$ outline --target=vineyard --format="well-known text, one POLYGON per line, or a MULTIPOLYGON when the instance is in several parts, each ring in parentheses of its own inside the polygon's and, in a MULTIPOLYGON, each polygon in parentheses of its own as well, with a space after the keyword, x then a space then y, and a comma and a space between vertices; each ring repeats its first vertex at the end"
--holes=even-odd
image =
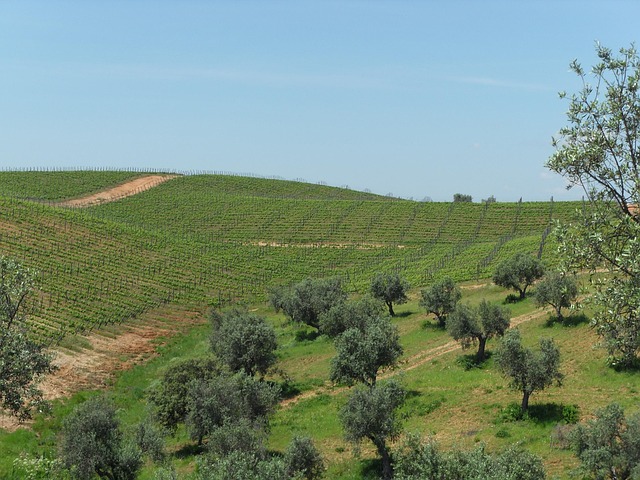
POLYGON ((39 294, 31 316, 38 328, 35 334, 53 343, 67 334, 79 333, 109 324, 126 322, 145 311, 167 302, 201 307, 265 299, 270 286, 301 280, 308 276, 341 276, 350 291, 364 292, 372 276, 379 271, 399 270, 415 287, 423 287, 447 274, 458 281, 489 277, 498 262, 521 250, 540 255, 544 261, 553 262, 553 247, 546 235, 553 219, 569 219, 580 203, 539 202, 493 203, 481 204, 416 202, 321 185, 272 179, 210 174, 180 176, 130 198, 87 208, 61 208, 50 202, 89 194, 139 176, 140 172, 78 171, 70 172, 0 172, 0 253, 11 256, 38 272, 39 294))

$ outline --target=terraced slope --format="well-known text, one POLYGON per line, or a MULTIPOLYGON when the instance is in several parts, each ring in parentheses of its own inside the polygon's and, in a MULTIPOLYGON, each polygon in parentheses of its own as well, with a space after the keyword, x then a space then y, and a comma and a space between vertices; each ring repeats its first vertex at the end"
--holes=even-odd
MULTIPOLYGON (((28 194, 0 197, 0 253, 11 256, 39 271, 40 294, 33 317, 39 321, 38 334, 54 342, 66 333, 78 332, 115 322, 124 322, 164 302, 178 303, 196 306, 219 305, 241 299, 264 299, 270 285, 298 281, 307 276, 341 275, 350 290, 364 292, 374 272, 399 269, 415 287, 421 287, 446 274, 460 281, 489 276, 496 263, 517 251, 539 252, 544 232, 552 218, 568 218, 579 204, 559 203, 527 203, 463 204, 420 203, 310 184, 250 178, 203 175, 177 177, 148 191, 115 202, 81 210, 63 208, 16 198, 28 194)), ((551 259, 552 250, 548 244, 542 249, 543 258, 551 259)), ((61 180, 60 191, 79 193, 61 180)), ((52 190, 44 196, 57 197, 52 190)))

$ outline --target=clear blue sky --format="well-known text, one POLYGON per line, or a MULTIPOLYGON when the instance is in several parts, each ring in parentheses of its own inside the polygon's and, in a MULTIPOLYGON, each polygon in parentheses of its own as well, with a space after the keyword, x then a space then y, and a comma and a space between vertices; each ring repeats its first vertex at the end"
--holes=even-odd
POLYGON ((577 79, 567 68, 575 57, 588 67, 594 63, 594 41, 616 49, 636 41, 640 25, 640 1, 539 0, 503 1, 484 0, 258 1, 32 1, 0 1, 0 167, 147 167, 183 170, 221 170, 319 182, 398 196, 449 201, 456 192, 471 194, 476 201, 494 194, 499 201, 581 198, 581 192, 564 190, 564 181, 543 167, 552 150, 551 138, 565 123, 567 102, 558 99, 557 92, 579 90, 577 79))

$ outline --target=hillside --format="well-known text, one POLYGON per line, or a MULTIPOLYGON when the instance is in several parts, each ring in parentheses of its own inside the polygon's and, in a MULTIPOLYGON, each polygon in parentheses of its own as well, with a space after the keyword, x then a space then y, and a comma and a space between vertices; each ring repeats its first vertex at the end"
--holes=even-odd
POLYGON ((154 307, 168 302, 198 306, 221 305, 238 300, 265 299, 268 289, 275 284, 290 283, 309 276, 342 276, 349 290, 363 292, 376 271, 400 270, 415 288, 423 287, 446 274, 459 281, 488 277, 496 263, 517 251, 541 253, 544 260, 552 261, 552 248, 542 242, 544 233, 553 219, 567 219, 578 206, 574 203, 528 202, 483 204, 414 202, 327 186, 277 180, 217 175, 180 176, 142 193, 110 203, 82 209, 61 208, 48 203, 53 198, 79 197, 135 177, 133 172, 0 172, 0 233, 2 252, 38 271, 39 297, 33 314, 42 336, 54 341, 69 333, 81 332, 107 324, 125 322, 154 307))

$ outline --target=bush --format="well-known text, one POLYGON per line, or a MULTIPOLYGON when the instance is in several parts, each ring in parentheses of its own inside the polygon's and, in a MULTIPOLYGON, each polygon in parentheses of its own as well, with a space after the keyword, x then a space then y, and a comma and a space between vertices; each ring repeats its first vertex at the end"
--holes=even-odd
POLYGON ((575 424, 579 421, 580 417, 579 406, 574 404, 575 405, 565 405, 562 410, 562 415, 563 421, 567 424, 575 424))
POLYGON ((287 477, 291 478, 299 476, 305 479, 310 480, 321 478, 323 476, 325 468, 324 461, 320 453, 315 446, 310 438, 304 437, 294 437, 289 445, 284 457, 287 477))

